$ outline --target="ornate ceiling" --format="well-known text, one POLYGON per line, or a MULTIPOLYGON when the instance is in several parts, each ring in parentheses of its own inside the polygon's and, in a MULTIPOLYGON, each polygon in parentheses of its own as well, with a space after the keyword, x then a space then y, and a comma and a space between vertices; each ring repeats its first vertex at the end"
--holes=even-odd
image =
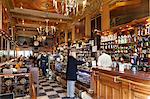
POLYGON ((19 36, 30 36, 34 34, 37 34, 37 28, 41 27, 39 26, 45 27, 46 25, 46 19, 49 19, 48 25, 51 26, 55 26, 59 28, 62 26, 64 27, 65 26, 72 21, 72 18, 68 16, 63 16, 65 15, 61 14, 61 0, 57 0, 58 8, 59 10, 56 14, 56 11, 52 4, 53 0, 4 0, 5 4, 6 4, 11 17, 11 21, 13 21, 13 26, 17 27, 16 28, 17 33, 15 33, 19 36), (33 33, 30 33, 31 32, 33 33))
MULTIPOLYGON (((58 8, 59 10, 56 14, 56 11, 52 4, 53 0, 3 0, 6 4, 11 17, 11 21, 14 21, 12 25, 16 27, 17 33, 19 35, 24 35, 25 32, 22 30, 25 30, 29 35, 27 36, 31 36, 30 33, 34 31, 35 35, 37 33, 36 28, 38 28, 40 26, 45 26, 46 24, 45 19, 49 19, 49 21, 48 25, 51 26, 51 25, 56 26, 62 29, 66 28, 68 25, 69 24, 73 22, 71 21, 75 18, 74 17, 64 16, 61 11, 61 1, 63 0, 57 0, 58 4, 58 8), (64 28, 61 28, 62 27, 64 28)), ((129 0, 88 0, 89 4, 84 13, 82 13, 76 18, 78 21, 79 17, 81 19, 88 14, 88 15, 91 14, 96 13, 101 11, 101 5, 107 3, 108 3, 112 5, 116 4, 115 3, 115 2, 122 1, 131 1, 129 0), (84 15, 84 16, 81 15, 85 14, 84 15)), ((134 1, 140 1, 138 0, 131 0, 134 1)), ((82 2, 84 0, 78 0, 82 2)), ((112 6, 113 9, 114 6, 112 6)))
MULTIPOLYGON (((13 1, 13 5, 18 8, 20 8, 22 5, 22 8, 29 9, 37 10, 42 11, 46 11, 44 12, 50 11, 48 12, 56 13, 56 12, 53 6, 52 1, 53 0, 11 0, 13 1)), ((61 2, 58 2, 58 6, 60 9, 61 2)))

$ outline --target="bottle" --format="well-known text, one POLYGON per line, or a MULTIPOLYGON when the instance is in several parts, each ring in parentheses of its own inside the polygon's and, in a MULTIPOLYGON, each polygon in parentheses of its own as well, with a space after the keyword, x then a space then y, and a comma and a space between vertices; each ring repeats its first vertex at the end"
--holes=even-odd
POLYGON ((127 37, 128 36, 124 35, 124 43, 127 43, 127 37))
POLYGON ((141 36, 145 35, 144 34, 144 31, 142 26, 141 31, 141 36))
POLYGON ((124 38, 122 34, 121 36, 120 43, 123 44, 124 42, 124 38))
POLYGON ((131 43, 132 41, 131 35, 128 35, 128 43, 131 43))
POLYGON ((145 44, 143 45, 148 46, 149 45, 149 43, 148 45, 149 41, 148 37, 145 37, 145 44))
POLYGON ((120 38, 122 37, 118 36, 118 44, 120 44, 120 38))
POLYGON ((149 34, 148 33, 149 28, 146 26, 145 31, 145 35, 149 34))
POLYGON ((136 35, 134 33, 133 38, 134 36, 134 42, 136 42, 136 35))
POLYGON ((148 34, 150 34, 150 25, 148 25, 148 34))
POLYGON ((124 44, 124 35, 122 35, 121 38, 121 44, 124 44))
POLYGON ((138 27, 138 36, 141 36, 141 27, 138 27))

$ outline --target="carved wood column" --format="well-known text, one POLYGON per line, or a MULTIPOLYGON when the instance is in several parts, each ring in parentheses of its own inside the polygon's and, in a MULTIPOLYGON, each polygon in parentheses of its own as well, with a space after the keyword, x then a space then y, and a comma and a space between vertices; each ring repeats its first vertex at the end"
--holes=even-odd
POLYGON ((68 30, 65 30, 65 44, 68 44, 68 30))
POLYGON ((85 37, 86 37, 90 38, 91 36, 91 16, 89 15, 87 15, 85 19, 86 19, 85 24, 85 37))
POLYGON ((149 1, 149 18, 150 16, 150 0, 149 1))
POLYGON ((0 29, 2 29, 2 0, 0 0, 0 29))
POLYGON ((6 48, 7 52, 7 58, 9 61, 10 53, 10 41, 8 39, 6 43, 7 45, 7 50, 6 48))
POLYGON ((104 4, 102 7, 102 31, 109 29, 110 29, 110 16, 109 5, 108 4, 104 4))
MULTIPOLYGON (((2 29, 2 0, 0 0, 0 29, 2 29)), ((1 51, 3 47, 3 38, 1 34, 0 39, 1 37, 0 42, 1 43, 0 46, 1 44, 0 49, 1 51)), ((0 61, 1 63, 1 58, 0 61)))
POLYGON ((0 40, 1 45, 0 48, 2 51, 3 47, 3 36, 1 36, 1 42, 0 40))
POLYGON ((76 38, 75 37, 75 25, 73 25, 72 28, 72 42, 74 42, 76 38))

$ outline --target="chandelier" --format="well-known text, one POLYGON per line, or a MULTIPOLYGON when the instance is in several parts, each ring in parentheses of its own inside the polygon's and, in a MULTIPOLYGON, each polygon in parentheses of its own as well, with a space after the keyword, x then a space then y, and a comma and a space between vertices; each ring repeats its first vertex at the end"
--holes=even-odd
MULTIPOLYGON (((63 14, 68 16, 71 12, 74 12, 72 13, 76 15, 79 14, 79 4, 82 4, 82 13, 85 9, 87 4, 87 0, 62 0, 61 3, 61 11, 63 14)), ((57 13, 59 13, 58 4, 57 5, 57 0, 53 0, 53 6, 54 6, 57 13)))
POLYGON ((38 34, 39 35, 35 36, 35 40, 40 41, 38 42, 42 42, 46 40, 47 36, 49 36, 53 35, 56 31, 56 27, 54 26, 50 26, 48 25, 49 21, 49 19, 44 20, 46 21, 46 26, 45 27, 39 26, 41 27, 37 28, 38 34))

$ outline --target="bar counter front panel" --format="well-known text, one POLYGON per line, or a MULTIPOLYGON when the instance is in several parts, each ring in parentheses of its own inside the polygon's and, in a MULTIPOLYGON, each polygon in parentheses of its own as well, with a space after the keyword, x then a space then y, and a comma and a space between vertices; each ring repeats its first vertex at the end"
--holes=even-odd
POLYGON ((121 73, 115 70, 104 70, 96 68, 93 68, 92 74, 92 78, 93 86, 92 85, 94 92, 94 99, 150 99, 150 73, 148 72, 138 72, 134 73, 130 71, 126 71, 123 73, 121 73))

